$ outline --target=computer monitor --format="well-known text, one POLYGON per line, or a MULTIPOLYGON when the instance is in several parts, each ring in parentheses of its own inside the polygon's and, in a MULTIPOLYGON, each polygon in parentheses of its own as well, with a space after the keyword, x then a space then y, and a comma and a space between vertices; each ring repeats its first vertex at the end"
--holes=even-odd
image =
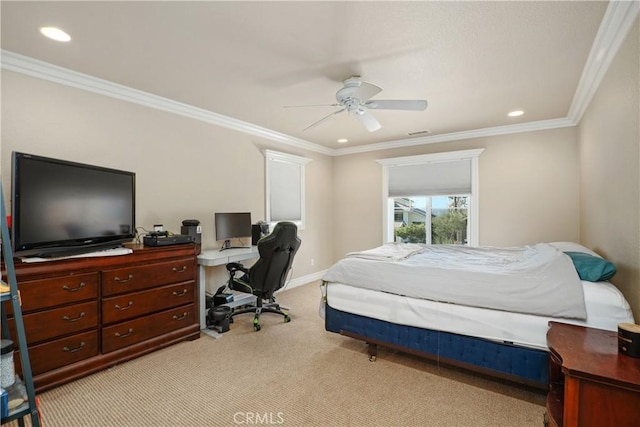
POLYGON ((251 214, 248 212, 237 212, 225 213, 215 212, 215 226, 216 240, 220 241, 223 240, 224 242, 221 248, 223 250, 232 248, 231 239, 251 237, 252 233, 251 214))

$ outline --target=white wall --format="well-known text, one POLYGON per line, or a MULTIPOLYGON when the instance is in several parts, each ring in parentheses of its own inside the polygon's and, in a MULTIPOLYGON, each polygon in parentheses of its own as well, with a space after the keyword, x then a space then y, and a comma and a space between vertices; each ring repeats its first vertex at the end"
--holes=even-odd
POLYGON ((336 208, 334 223, 334 256, 338 259, 349 251, 366 249, 382 243, 382 167, 375 161, 378 159, 480 148, 486 149, 479 158, 480 211, 480 245, 509 246, 561 240, 579 241, 577 144, 575 127, 560 129, 474 139, 344 156, 334 159, 334 193, 336 208))
MULTIPOLYGON (((299 232, 302 244, 294 263, 292 277, 298 278, 329 267, 332 261, 332 205, 326 201, 331 199, 332 161, 331 157, 279 145, 252 136, 165 112, 2 70, 2 119, 1 176, 8 210, 11 178, 11 151, 17 151, 132 171, 136 172, 137 189, 136 200, 136 225, 150 230, 155 223, 162 223, 168 230, 179 232, 182 219, 200 219, 203 229, 203 249, 220 247, 214 240, 213 219, 214 211, 251 211, 253 221, 264 219, 265 199, 263 148, 268 148, 314 159, 307 166, 306 190, 315 197, 307 197, 307 227, 299 232)), ((223 268, 208 276, 210 290, 227 279, 223 268)))
POLYGON ((634 312, 636 322, 640 321, 640 121, 640 42, 640 25, 638 20, 617 54, 579 126, 581 187, 580 192, 581 242, 615 263, 619 271, 611 281, 624 293, 634 312))

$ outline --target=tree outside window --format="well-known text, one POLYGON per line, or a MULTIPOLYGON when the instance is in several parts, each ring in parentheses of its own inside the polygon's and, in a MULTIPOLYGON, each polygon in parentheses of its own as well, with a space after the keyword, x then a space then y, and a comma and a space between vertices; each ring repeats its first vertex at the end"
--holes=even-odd
POLYGON ((394 210, 394 240, 409 243, 444 244, 462 244, 467 245, 469 202, 469 195, 455 195, 454 196, 412 197, 393 198, 394 210))

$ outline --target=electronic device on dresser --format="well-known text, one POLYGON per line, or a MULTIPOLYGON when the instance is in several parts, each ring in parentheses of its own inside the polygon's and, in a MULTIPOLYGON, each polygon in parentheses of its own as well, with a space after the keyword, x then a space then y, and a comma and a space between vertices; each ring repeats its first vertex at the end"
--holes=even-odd
POLYGON ((192 236, 196 244, 201 244, 201 237, 202 229, 199 220, 193 219, 187 219, 182 221, 181 231, 180 229, 181 234, 186 235, 192 236))
POLYGON ((189 235, 178 235, 170 234, 167 232, 151 232, 143 237, 143 242, 145 246, 168 246, 181 244, 194 243, 195 241, 194 237, 189 235))
MULTIPOLYGON (((232 246, 231 239, 251 238, 252 234, 251 214, 248 212, 216 212, 214 216, 215 222, 216 241, 224 241, 224 242, 220 250, 236 248, 237 246, 232 246)), ((240 247, 249 247, 247 246, 238 246, 240 247)))
POLYGON ((132 240, 135 234, 135 173, 103 167, 17 152, 12 152, 12 244, 16 256, 57 257, 114 248, 132 240))

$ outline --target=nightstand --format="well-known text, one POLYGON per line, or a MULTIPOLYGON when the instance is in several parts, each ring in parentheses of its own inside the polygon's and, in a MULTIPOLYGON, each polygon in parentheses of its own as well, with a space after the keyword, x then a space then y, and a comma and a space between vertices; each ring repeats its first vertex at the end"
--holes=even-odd
POLYGON ((546 404, 548 425, 562 427, 590 427, 622 426, 637 427, 640 423, 640 359, 618 353, 618 340, 616 332, 554 322, 549 322, 550 328, 547 334, 547 341, 550 352, 549 378, 550 386, 546 404))

